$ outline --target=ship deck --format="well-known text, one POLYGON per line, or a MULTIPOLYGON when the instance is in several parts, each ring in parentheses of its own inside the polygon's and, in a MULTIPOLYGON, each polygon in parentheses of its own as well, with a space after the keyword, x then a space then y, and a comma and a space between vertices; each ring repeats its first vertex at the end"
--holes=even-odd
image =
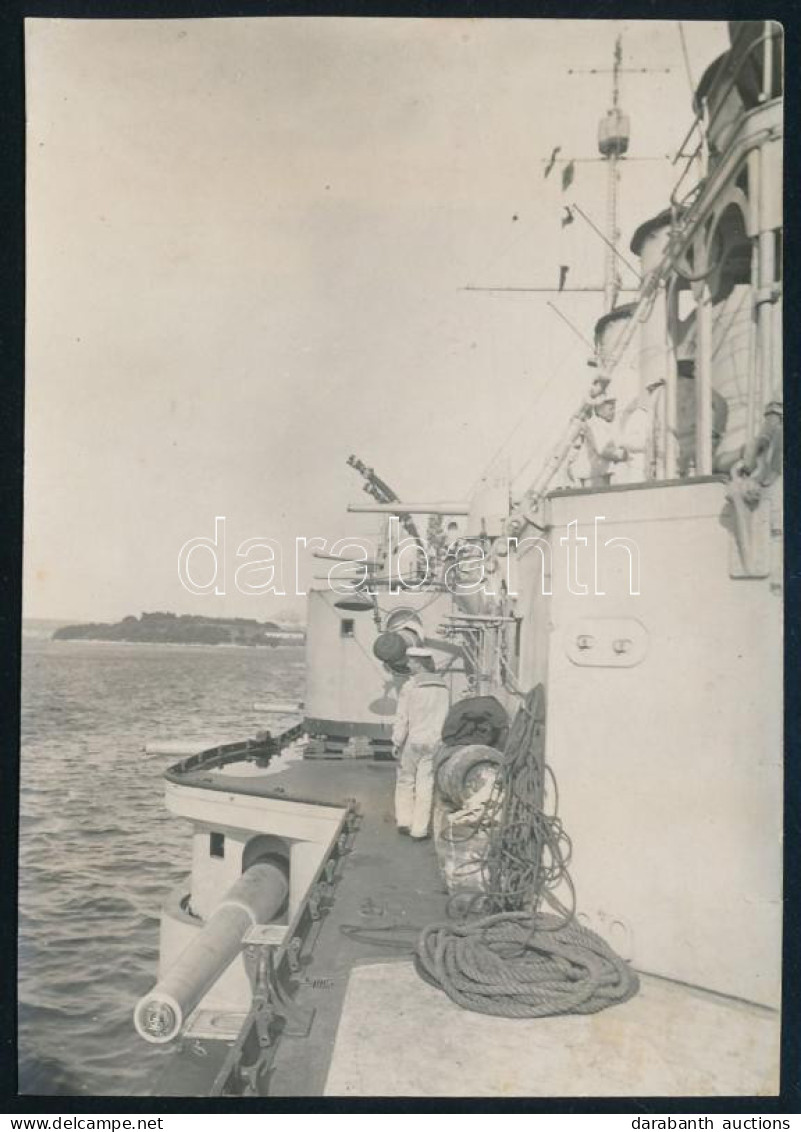
POLYGON ((772 1096, 779 1093, 779 1013, 659 978, 641 975, 641 989, 633 999, 591 1016, 572 1015, 526 1020, 492 1017, 463 1010, 434 987, 423 982, 409 961, 397 961, 353 970, 325 1089, 328 1096, 464 1097, 547 1097, 772 1096))
MULTIPOLYGON (((354 760, 281 762, 267 774, 239 776, 231 772, 194 776, 186 785, 336 805, 355 798, 362 816, 351 846, 337 869, 334 896, 309 947, 304 946, 293 981, 294 1003, 314 1014, 306 1036, 281 1035, 264 1086, 269 1096, 513 1096, 774 1095, 778 1090, 778 1052, 780 1021, 779 1013, 653 977, 643 976, 641 991, 633 1000, 596 1015, 524 1020, 494 1018, 465 1011, 419 977, 410 958, 420 929, 444 917, 447 894, 439 873, 432 841, 416 842, 397 833, 393 816, 394 763, 354 760)), ((178 1050, 158 1091, 175 1095, 206 1094, 230 1047, 221 1042, 191 1041, 178 1050)))
POLYGON ((332 804, 346 796, 356 798, 362 818, 352 848, 343 860, 334 898, 312 948, 302 964, 296 1002, 316 1012, 308 1037, 282 1036, 270 1076, 269 1091, 272 1096, 310 1096, 323 1094, 352 971, 377 963, 384 969, 388 955, 405 958, 411 955, 421 928, 444 915, 447 893, 439 874, 431 840, 417 842, 397 832, 393 805, 395 763, 367 761, 320 761, 301 762, 292 767, 290 781, 281 782, 290 772, 276 776, 275 782, 307 799, 313 797, 332 804))

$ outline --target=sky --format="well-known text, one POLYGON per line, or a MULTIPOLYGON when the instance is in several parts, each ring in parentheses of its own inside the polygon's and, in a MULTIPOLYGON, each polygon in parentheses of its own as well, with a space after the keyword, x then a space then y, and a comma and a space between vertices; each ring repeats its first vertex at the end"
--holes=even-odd
MULTIPOLYGON (((559 224, 562 204, 575 201, 602 228, 605 214, 605 168, 580 161, 567 196, 561 193, 560 166, 545 178, 548 157, 596 157, 598 121, 610 102, 610 75, 569 72, 610 67, 615 36, 623 34, 623 66, 651 71, 624 75, 620 101, 632 124, 631 159, 624 163, 620 182, 622 253, 636 225, 665 206, 677 171, 669 163, 691 122, 690 85, 676 22, 447 19, 244 18, 197 20, 28 20, 25 40, 28 129, 26 443, 24 613, 29 617, 108 621, 147 610, 280 619, 300 616, 313 563, 305 556, 296 587, 295 539, 371 535, 376 519, 346 513, 348 502, 368 501, 346 459, 353 452, 408 500, 466 499, 483 474, 507 473, 520 493, 535 474, 588 384, 586 343, 603 308, 603 295, 470 291, 469 286, 555 287, 566 254, 574 284, 600 286, 605 247, 582 220, 571 226, 569 249, 559 224), (215 516, 225 516, 226 593, 191 595, 178 580, 178 554, 187 540, 214 534, 215 516), (269 537, 281 555, 287 596, 241 594, 232 583, 240 543, 269 537), (547 304, 550 299, 576 326, 572 331, 547 304)), ((727 46, 726 25, 698 22, 683 25, 693 80, 727 46)))

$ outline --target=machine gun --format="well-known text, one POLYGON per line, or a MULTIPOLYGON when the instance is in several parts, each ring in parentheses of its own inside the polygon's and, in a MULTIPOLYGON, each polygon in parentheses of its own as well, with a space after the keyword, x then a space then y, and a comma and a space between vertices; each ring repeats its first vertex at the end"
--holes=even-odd
MULTIPOLYGON (((399 497, 384 481, 377 476, 373 468, 368 467, 356 456, 352 455, 348 457, 347 464, 362 475, 364 481, 363 490, 379 503, 386 504, 400 502, 399 497)), ((416 526, 410 514, 398 512, 398 517, 408 535, 420 545, 424 545, 416 526)))

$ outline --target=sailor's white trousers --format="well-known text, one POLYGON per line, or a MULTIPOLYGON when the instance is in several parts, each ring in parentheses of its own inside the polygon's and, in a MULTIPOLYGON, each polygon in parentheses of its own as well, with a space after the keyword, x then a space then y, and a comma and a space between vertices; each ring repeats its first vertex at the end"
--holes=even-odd
POLYGON ((402 749, 399 760, 395 798, 395 807, 397 826, 408 828, 411 836, 421 838, 427 835, 431 817, 434 781, 433 761, 436 745, 411 744, 407 742, 402 749))

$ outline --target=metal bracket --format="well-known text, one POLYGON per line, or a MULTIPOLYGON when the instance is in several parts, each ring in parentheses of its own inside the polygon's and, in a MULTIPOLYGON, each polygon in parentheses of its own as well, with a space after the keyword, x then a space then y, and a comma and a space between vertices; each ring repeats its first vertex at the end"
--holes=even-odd
POLYGON ((300 954, 302 947, 302 939, 298 936, 294 936, 290 941, 286 951, 287 961, 289 968, 292 973, 296 973, 300 968, 300 954))
POLYGON ((631 618, 586 618, 568 625, 564 632, 565 652, 572 663, 581 667, 633 667, 644 661, 648 648, 648 632, 639 620, 631 618))
POLYGON ((284 942, 288 929, 287 925, 275 923, 253 925, 247 929, 243 938, 243 945, 258 947, 266 945, 279 946, 284 942))
POLYGON ((729 575, 733 578, 764 578, 770 574, 770 555, 771 525, 768 507, 760 506, 752 511, 732 500, 735 526, 735 536, 730 545, 729 558, 729 575))
POLYGON ((764 578, 770 574, 771 510, 764 502, 762 488, 751 476, 738 477, 734 474, 726 492, 729 506, 729 525, 733 535, 729 550, 729 575, 733 578, 764 578))
POLYGON ((233 1012, 221 1010, 197 1009, 192 1013, 183 1030, 183 1041, 222 1040, 233 1040, 241 1030, 247 1014, 242 1012, 233 1012))
POLYGON ((310 917, 313 922, 318 922, 321 916, 320 896, 317 885, 314 885, 310 893, 307 902, 310 917))
POLYGON ((759 289, 756 293, 754 303, 757 307, 764 304, 772 304, 778 301, 782 294, 782 289, 780 285, 773 284, 759 289))
POLYGON ((283 1021, 282 1033, 292 1037, 306 1037, 310 1031, 315 1013, 315 1009, 300 1007, 292 1000, 281 985, 275 965, 274 945, 266 944, 261 947, 258 960, 253 1002, 257 1030, 262 1048, 273 1043, 271 1027, 277 1017, 283 1021))

